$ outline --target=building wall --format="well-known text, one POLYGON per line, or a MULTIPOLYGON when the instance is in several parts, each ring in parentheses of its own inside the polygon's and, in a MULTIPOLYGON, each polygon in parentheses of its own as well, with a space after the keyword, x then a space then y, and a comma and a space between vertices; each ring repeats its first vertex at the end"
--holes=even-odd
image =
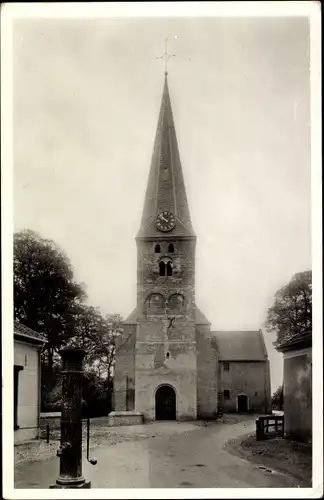
POLYGON ((123 411, 134 410, 135 377, 135 352, 136 330, 136 325, 124 325, 122 338, 116 347, 116 362, 114 372, 114 394, 113 409, 116 411, 123 411))
POLYGON ((312 442, 312 347, 306 349, 293 351, 284 353, 284 409, 285 431, 286 437, 292 438, 308 442, 312 442))
POLYGON ((169 343, 165 342, 161 343, 156 342, 152 343, 136 343, 136 364, 135 399, 136 405, 135 410, 143 413, 145 420, 155 420, 155 394, 157 389, 164 384, 171 385, 175 391, 176 395, 176 416, 177 420, 196 419, 196 384, 197 380, 196 371, 196 360, 195 345, 187 343, 169 343), (170 357, 166 358, 164 354, 166 350, 170 353, 170 357))
POLYGON ((202 419, 211 418, 216 418, 218 407, 217 409, 218 397, 218 354, 214 339, 211 338, 209 326, 198 325, 197 328, 197 416, 202 419))
POLYGON ((230 399, 223 398, 223 408, 225 412, 237 411, 237 396, 240 394, 247 394, 249 402, 249 410, 268 413, 270 402, 270 386, 269 365, 268 361, 262 362, 248 361, 246 362, 234 361, 229 363, 230 371, 224 371, 224 362, 220 362, 220 391, 230 390, 230 399))
POLYGON ((160 239, 154 241, 146 240, 137 242, 138 250, 138 267, 137 304, 139 320, 137 332, 135 362, 135 410, 143 412, 145 420, 153 420, 155 416, 155 393, 158 387, 164 384, 172 385, 176 393, 177 419, 195 419, 197 415, 197 376, 196 343, 194 277, 195 240, 160 239), (165 257, 171 258, 173 263, 173 276, 159 277, 159 261, 165 257), (183 306, 180 310, 170 308, 170 299, 175 293, 183 298, 183 306), (159 310, 152 311, 149 306, 149 301, 151 294, 159 294, 161 305, 159 310), (174 253, 168 253, 168 246, 171 242, 174 246, 174 253), (154 250, 156 244, 160 244, 161 252, 156 254, 154 250))
POLYGON ((17 422, 19 429, 15 431, 14 436, 15 443, 23 440, 38 437, 38 431, 40 407, 40 385, 40 371, 39 348, 21 341, 14 340, 14 364, 23 366, 23 370, 19 371, 18 391, 17 422))

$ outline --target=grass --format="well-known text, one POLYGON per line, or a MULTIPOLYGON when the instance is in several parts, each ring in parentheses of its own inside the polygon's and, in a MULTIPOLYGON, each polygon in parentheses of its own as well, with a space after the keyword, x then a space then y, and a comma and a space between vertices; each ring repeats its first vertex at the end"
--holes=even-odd
POLYGON ((231 452, 254 463, 268 467, 291 476, 294 478, 300 487, 312 487, 312 445, 307 443, 303 443, 287 439, 275 437, 264 441, 256 441, 255 433, 232 440, 227 443, 226 448, 231 452))

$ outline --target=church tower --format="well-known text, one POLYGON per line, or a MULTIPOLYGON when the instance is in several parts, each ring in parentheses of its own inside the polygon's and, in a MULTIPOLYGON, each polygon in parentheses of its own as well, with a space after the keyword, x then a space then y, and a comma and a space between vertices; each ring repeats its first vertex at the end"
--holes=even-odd
POLYGON ((169 93, 167 73, 165 73, 164 87, 143 210, 140 228, 136 238, 137 246, 137 323, 135 354, 135 410, 142 412, 146 419, 173 418, 182 419, 195 419, 197 415, 197 371, 196 348, 195 297, 195 255, 196 239, 191 222, 169 93))
POLYGON ((116 363, 114 371, 114 410, 110 414, 110 425, 122 425, 151 420, 175 420, 214 419, 221 411, 268 411, 270 398, 270 371, 262 331, 211 331, 209 321, 195 304, 195 262, 196 238, 191 222, 169 93, 167 73, 165 73, 164 87, 140 227, 136 237, 137 251, 137 293, 136 308, 123 323, 123 333, 116 346, 116 363))

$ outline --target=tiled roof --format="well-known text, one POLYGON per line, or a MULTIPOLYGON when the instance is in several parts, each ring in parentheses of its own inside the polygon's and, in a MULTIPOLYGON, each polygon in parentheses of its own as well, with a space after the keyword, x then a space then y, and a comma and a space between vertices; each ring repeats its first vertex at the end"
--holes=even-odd
POLYGON ((165 76, 165 80, 152 157, 144 203, 141 226, 136 238, 161 236, 155 225, 155 220, 158 213, 164 211, 171 211, 174 215, 176 219, 176 226, 167 235, 186 237, 195 237, 191 221, 188 202, 185 187, 177 140, 169 92, 168 85, 167 76, 165 76))
POLYGON ((222 361, 263 361, 267 359, 267 353, 261 329, 260 331, 220 331, 212 332, 216 339, 219 352, 219 359, 222 361))
POLYGON ((14 322, 14 334, 20 337, 23 337, 27 339, 30 339, 38 341, 41 343, 46 342, 46 340, 45 336, 40 333, 35 331, 24 325, 16 320, 14 322))

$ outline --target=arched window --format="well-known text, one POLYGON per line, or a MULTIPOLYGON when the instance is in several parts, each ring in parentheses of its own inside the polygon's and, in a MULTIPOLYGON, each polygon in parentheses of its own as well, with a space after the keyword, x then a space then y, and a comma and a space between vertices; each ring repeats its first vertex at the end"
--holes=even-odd
POLYGON ((183 295, 179 294, 172 294, 168 299, 167 308, 168 306, 168 311, 177 314, 182 314, 184 309, 184 299, 183 295))
POLYGON ((164 297, 160 294, 156 293, 151 293, 147 298, 145 304, 145 309, 147 313, 152 314, 162 314, 164 313, 165 303, 164 297))
POLYGON ((161 276, 165 276, 166 272, 166 266, 164 262, 165 261, 161 261, 159 264, 159 275, 161 276))
POLYGON ((158 244, 156 244, 155 249, 155 253, 160 253, 161 251, 160 245, 158 244))
POLYGON ((167 272, 167 276, 172 276, 173 274, 173 266, 171 261, 168 261, 166 267, 167 272))
POLYGON ((163 258, 159 263, 159 275, 162 276, 173 276, 173 264, 171 260, 167 258, 163 258))
POLYGON ((171 242, 168 247, 168 252, 170 253, 174 253, 174 246, 171 242))

